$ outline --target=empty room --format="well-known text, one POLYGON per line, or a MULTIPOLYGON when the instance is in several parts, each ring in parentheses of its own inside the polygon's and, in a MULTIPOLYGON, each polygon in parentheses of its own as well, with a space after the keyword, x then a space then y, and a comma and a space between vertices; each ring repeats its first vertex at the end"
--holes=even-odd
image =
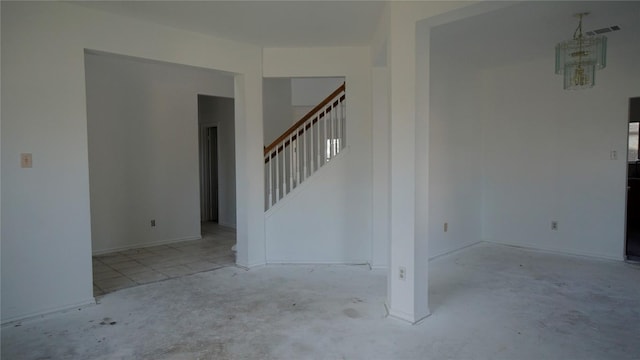
POLYGON ((621 359, 640 358, 640 272, 637 231, 638 102, 640 88, 640 2, 365 1, 45 2, 1 1, 1 29, 1 357, 9 359, 621 359))

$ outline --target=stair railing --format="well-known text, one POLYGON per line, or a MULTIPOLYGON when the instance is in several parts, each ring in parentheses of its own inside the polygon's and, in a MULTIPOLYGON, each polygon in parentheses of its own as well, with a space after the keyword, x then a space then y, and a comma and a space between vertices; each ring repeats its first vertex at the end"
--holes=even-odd
POLYGON ((264 148, 265 176, 265 210, 268 210, 332 159, 346 146, 346 123, 346 88, 344 82, 340 87, 298 121, 273 142, 264 148))

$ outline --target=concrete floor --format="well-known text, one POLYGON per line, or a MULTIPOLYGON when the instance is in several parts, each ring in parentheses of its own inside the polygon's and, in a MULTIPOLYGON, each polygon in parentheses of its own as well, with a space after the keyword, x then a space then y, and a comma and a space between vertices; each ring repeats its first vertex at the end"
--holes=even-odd
POLYGON ((415 327, 385 316, 386 271, 369 271, 365 266, 269 266, 248 271, 230 267, 121 290, 103 296, 97 305, 2 328, 2 359, 19 359, 636 359, 640 358, 640 267, 622 262, 604 261, 545 253, 484 243, 435 259, 430 265, 431 316, 415 327))

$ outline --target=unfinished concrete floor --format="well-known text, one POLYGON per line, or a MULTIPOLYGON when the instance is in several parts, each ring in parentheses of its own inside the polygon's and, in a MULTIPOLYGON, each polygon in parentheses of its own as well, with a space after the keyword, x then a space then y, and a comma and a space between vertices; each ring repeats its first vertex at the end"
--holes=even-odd
POLYGON ((103 296, 97 305, 5 327, 2 331, 2 358, 13 359, 489 359, 640 359, 640 268, 630 264, 559 255, 482 243, 433 260, 430 265, 430 301, 433 314, 420 324, 413 326, 385 316, 386 271, 369 271, 365 266, 268 266, 248 271, 230 267, 121 290, 103 296))

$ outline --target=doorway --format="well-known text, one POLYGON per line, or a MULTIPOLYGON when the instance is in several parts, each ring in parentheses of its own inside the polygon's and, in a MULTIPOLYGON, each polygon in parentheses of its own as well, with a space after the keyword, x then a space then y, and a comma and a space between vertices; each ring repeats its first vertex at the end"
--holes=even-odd
POLYGON ((200 128, 200 154, 201 172, 200 176, 201 188, 201 222, 212 222, 219 223, 218 175, 219 175, 218 166, 218 137, 217 126, 204 126, 200 128))
POLYGON ((629 122, 627 168, 626 219, 626 238, 625 255, 627 260, 640 261, 640 160, 639 156, 640 134, 640 97, 630 98, 629 107, 629 122))
POLYGON ((235 127, 234 122, 235 114, 233 98, 222 97, 199 94, 197 98, 199 131, 200 218, 201 222, 201 230, 204 231, 206 223, 213 223, 230 228, 236 228, 236 205, 235 166, 235 127))

